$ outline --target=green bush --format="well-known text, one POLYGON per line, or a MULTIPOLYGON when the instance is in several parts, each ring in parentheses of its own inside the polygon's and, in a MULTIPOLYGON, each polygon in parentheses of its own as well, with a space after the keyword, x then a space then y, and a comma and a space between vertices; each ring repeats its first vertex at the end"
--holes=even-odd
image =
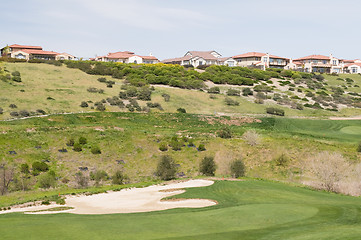
POLYGON ((228 96, 240 96, 240 90, 234 89, 228 89, 226 93, 228 96))
POLYGON ((15 109, 13 108, 17 108, 17 105, 15 104, 10 104, 9 107, 10 108, 15 109))
POLYGON ((49 171, 48 173, 44 173, 39 176, 38 179, 38 183, 40 188, 46 188, 55 187, 56 183, 56 179, 55 174, 53 171, 49 171))
POLYGON ((361 142, 360 142, 357 147, 357 152, 361 152, 361 142))
POLYGON ((163 93, 162 96, 163 97, 165 102, 169 102, 170 100, 170 95, 165 93, 163 93))
POLYGON ((238 159, 240 160, 236 160, 231 163, 230 167, 231 173, 234 178, 243 177, 245 176, 245 166, 242 160, 238 159))
POLYGON ((270 107, 271 108, 266 108, 266 113, 274 115, 282 116, 286 115, 285 114, 284 110, 276 108, 270 107))
POLYGON ((224 99, 226 105, 231 106, 238 106, 240 103, 239 102, 228 97, 226 97, 225 100, 224 99))
POLYGON ((74 151, 78 152, 82 151, 82 145, 78 143, 74 143, 73 148, 74 151))
POLYGON ((3 108, 0 107, 0 114, 3 114, 4 111, 3 108))
POLYGON ((90 179, 96 182, 96 186, 97 184, 98 186, 101 181, 105 181, 109 179, 109 177, 107 173, 105 172, 107 171, 101 170, 97 170, 94 172, 90 172, 89 177, 90 175, 90 179))
POLYGON ((177 112, 182 113, 186 113, 186 110, 183 108, 179 108, 178 107, 177 112))
POLYGON ((66 145, 69 146, 74 146, 75 142, 74 138, 70 138, 67 142, 66 145))
POLYGON ((177 170, 177 165, 176 165, 174 160, 171 156, 167 155, 163 155, 158 163, 157 168, 155 174, 158 177, 162 180, 170 180, 175 178, 177 170))
POLYGON ((87 102, 83 101, 82 101, 80 105, 80 107, 85 108, 89 106, 87 102))
POLYGON ((198 149, 197 147, 198 151, 205 151, 206 149, 204 144, 199 144, 198 149))
POLYGON ((92 146, 91 151, 92 154, 101 154, 102 153, 100 148, 98 147, 100 146, 92 146))
POLYGON ((217 133, 217 134, 219 137, 227 139, 228 138, 232 138, 232 132, 230 128, 226 126, 222 127, 217 133))
POLYGON ((124 184, 124 181, 126 178, 123 173, 122 171, 118 170, 111 176, 112 182, 112 184, 116 185, 120 185, 124 184))
POLYGON ((215 174, 216 169, 216 165, 214 159, 214 157, 209 156, 205 156, 207 157, 204 157, 200 164, 199 172, 203 174, 203 175, 210 176, 214 176, 215 174))
POLYGON ((89 182, 89 178, 81 172, 80 171, 75 174, 75 180, 78 186, 78 188, 85 188, 87 187, 89 182))
POLYGON ((244 96, 248 96, 253 94, 253 91, 249 88, 246 88, 242 89, 242 95, 244 96))
POLYGON ((273 162, 274 160, 276 166, 279 166, 284 167, 288 164, 289 160, 289 159, 286 154, 282 153, 282 154, 273 159, 273 162))
POLYGON ((167 151, 168 150, 168 146, 166 142, 161 142, 159 145, 159 150, 162 151, 167 151))
POLYGON ((79 141, 78 139, 79 144, 83 145, 86 144, 87 144, 87 139, 84 137, 79 137, 79 141))
POLYGON ((220 92, 220 88, 218 87, 212 87, 208 89, 208 93, 217 94, 221 93, 220 92))
POLYGON ((20 172, 25 174, 29 174, 30 173, 29 166, 27 163, 24 163, 20 165, 20 172))
POLYGON ((49 170, 49 166, 44 162, 36 161, 32 164, 32 174, 35 176, 39 175, 40 172, 45 172, 49 170))

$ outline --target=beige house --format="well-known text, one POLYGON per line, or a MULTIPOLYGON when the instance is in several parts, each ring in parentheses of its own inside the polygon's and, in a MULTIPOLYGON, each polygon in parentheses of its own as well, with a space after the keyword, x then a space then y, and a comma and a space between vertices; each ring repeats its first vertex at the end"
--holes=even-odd
POLYGON ((141 64, 139 63, 152 64, 160 62, 157 58, 151 55, 149 56, 141 56, 137 55, 136 56, 134 52, 126 51, 122 52, 109 53, 105 56, 100 56, 93 59, 90 59, 95 61, 110 62, 130 63, 141 64))
POLYGON ((9 46, 8 46, 1 49, 1 55, 13 58, 20 59, 29 60, 33 59, 54 60, 74 60, 77 58, 67 53, 59 53, 51 51, 44 51, 42 47, 38 46, 34 46, 22 45, 14 44, 9 46))
POLYGON ((237 66, 248 67, 256 67, 260 68, 264 70, 267 68, 283 68, 289 63, 289 59, 288 58, 280 57, 266 53, 253 52, 250 52, 246 53, 234 56, 232 58, 237 61, 237 66))
MULTIPOLYGON (((301 70, 305 72, 309 72, 330 73, 342 73, 343 71, 343 66, 344 64, 342 60, 334 57, 331 53, 330 56, 318 55, 312 55, 296 59, 292 62, 295 62, 301 64, 302 66, 301 68, 296 70, 301 70)), ((288 68, 291 69, 295 69, 293 65, 289 65, 288 68)))
POLYGON ((361 60, 357 59, 358 60, 352 60, 352 62, 350 63, 345 63, 344 68, 344 73, 359 74, 361 74, 361 60))
POLYGON ((191 66, 196 67, 204 65, 222 65, 235 66, 236 62, 233 58, 230 57, 222 58, 222 55, 215 51, 188 51, 183 57, 168 59, 162 61, 163 63, 170 64, 178 64, 184 66, 191 66))

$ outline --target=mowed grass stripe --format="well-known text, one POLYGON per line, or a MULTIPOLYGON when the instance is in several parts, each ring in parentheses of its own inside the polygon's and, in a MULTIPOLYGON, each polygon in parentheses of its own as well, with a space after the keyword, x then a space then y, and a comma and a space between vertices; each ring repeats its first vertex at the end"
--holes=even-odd
POLYGON ((48 239, 52 237, 59 239, 327 239, 353 239, 357 236, 361 236, 361 230, 358 226, 361 222, 360 206, 361 202, 359 198, 338 195, 330 193, 313 191, 305 188, 295 187, 280 183, 251 180, 237 182, 220 181, 209 187, 188 189, 186 193, 176 196, 183 198, 209 198, 219 201, 218 206, 196 209, 176 209, 164 211, 145 213, 101 215, 75 215, 69 214, 47 215, 33 215, 9 214, 0 216, 0 235, 8 239, 48 239))

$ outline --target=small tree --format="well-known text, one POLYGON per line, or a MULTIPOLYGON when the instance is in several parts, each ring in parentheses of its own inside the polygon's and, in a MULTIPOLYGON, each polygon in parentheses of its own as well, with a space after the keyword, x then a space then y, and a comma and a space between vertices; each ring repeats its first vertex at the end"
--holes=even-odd
POLYGON ((155 174, 158 177, 162 180, 170 180, 175 178, 175 175, 177 171, 177 165, 176 165, 174 160, 171 156, 167 155, 163 155, 158 163, 158 165, 155 174))
POLYGON ((0 164, 0 191, 1 195, 3 195, 7 193, 9 188, 10 183, 13 181, 14 175, 14 168, 13 166, 9 166, 7 163, 3 162, 1 163, 0 164))
POLYGON ((75 143, 73 146, 73 150, 77 152, 81 152, 82 151, 82 147, 79 143, 75 143))
POLYGON ((216 165, 214 159, 215 158, 211 156, 208 156, 204 157, 200 164, 200 168, 199 170, 203 175, 210 176, 214 176, 215 174, 216 169, 216 165))
POLYGON ((107 173, 105 172, 107 171, 102 170, 98 170, 94 172, 91 172, 90 175, 90 179, 95 181, 96 186, 98 186, 101 182, 109 179, 109 177, 107 173))
POLYGON ((242 136, 242 137, 249 145, 253 146, 258 145, 260 141, 260 137, 259 136, 256 132, 255 130, 249 130, 245 132, 242 136))
POLYGON ((45 189, 55 186, 56 182, 55 172, 53 171, 49 171, 48 173, 44 173, 39 176, 38 179, 38 183, 40 188, 47 188, 45 189))
POLYGON ((349 169, 349 165, 347 161, 343 157, 341 154, 337 153, 321 152, 314 157, 311 163, 311 171, 313 172, 320 182, 321 188, 322 188, 328 191, 336 191, 337 183, 345 177, 346 173, 349 169))
POLYGON ((238 160, 236 160, 231 163, 230 167, 231 173, 234 178, 242 177, 245 176, 245 166, 242 160, 240 159, 238 160))

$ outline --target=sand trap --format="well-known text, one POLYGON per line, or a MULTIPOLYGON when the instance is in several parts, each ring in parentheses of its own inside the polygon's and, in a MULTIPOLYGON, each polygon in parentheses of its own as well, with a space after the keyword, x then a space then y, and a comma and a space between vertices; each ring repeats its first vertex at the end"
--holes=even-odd
MULTIPOLYGON (((163 185, 157 185, 141 188, 124 189, 117 192, 104 193, 87 196, 68 196, 66 199, 66 204, 62 206, 73 207, 73 209, 58 212, 64 212, 78 214, 100 214, 123 213, 128 213, 143 212, 156 211, 177 208, 197 208, 211 206, 216 204, 215 201, 204 199, 185 199, 166 201, 160 201, 164 198, 185 192, 184 188, 211 186, 215 182, 208 180, 188 180, 190 181, 163 185)), ((0 213, 17 212, 33 211, 56 207, 57 205, 50 205, 48 206, 43 206, 13 209, 1 212, 0 213)), ((52 211, 50 212, 30 213, 33 214, 46 214, 59 213, 52 211)))

